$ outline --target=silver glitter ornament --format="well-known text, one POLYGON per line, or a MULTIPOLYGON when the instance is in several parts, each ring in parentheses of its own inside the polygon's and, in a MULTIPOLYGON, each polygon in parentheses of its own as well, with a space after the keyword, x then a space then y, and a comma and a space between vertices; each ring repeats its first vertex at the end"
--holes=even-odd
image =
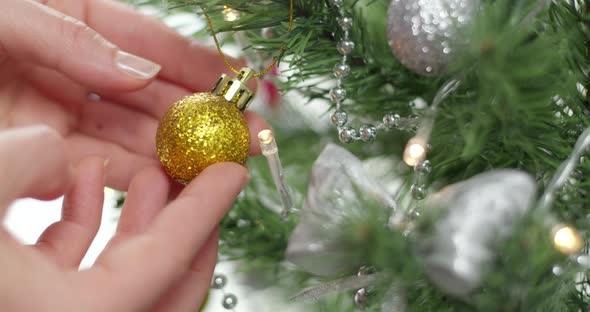
POLYGON ((234 309, 238 302, 238 300, 236 296, 232 294, 226 294, 223 299, 222 301, 222 305, 225 309, 229 310, 234 309))
POLYGON ((345 144, 354 142, 355 138, 357 134, 355 129, 348 127, 343 127, 343 128, 339 130, 339 138, 342 143, 346 143, 345 144))
POLYGON ((336 110, 331 116, 331 120, 332 124, 338 127, 340 127, 346 124, 348 120, 348 115, 346 111, 342 110, 336 110))
POLYGON ((419 244, 418 253, 422 256, 426 270, 433 283, 450 295, 465 297, 479 287, 494 257, 494 247, 496 243, 510 236, 513 224, 518 220, 533 206, 536 196, 536 182, 532 177, 521 171, 505 169, 481 174, 460 183, 449 186, 430 196, 426 205, 425 210, 446 209, 446 214, 434 225, 433 232, 419 244))
POLYGON ((389 44, 393 52, 401 63, 418 74, 427 75, 437 75, 442 73, 451 60, 454 46, 455 36, 458 29, 469 23, 479 8, 480 0, 392 0, 388 12, 388 34, 389 44))

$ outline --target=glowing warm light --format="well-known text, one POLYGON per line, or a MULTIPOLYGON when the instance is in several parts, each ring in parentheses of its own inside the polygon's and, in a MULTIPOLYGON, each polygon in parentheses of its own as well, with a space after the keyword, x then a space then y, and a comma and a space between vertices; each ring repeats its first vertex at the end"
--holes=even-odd
POLYGON ((272 142, 274 138, 271 130, 267 129, 265 130, 263 130, 258 133, 258 137, 261 143, 266 144, 268 144, 272 142))
POLYGON ((278 154, 278 147, 276 142, 272 131, 268 129, 264 130, 263 130, 258 133, 258 137, 262 153, 264 156, 268 156, 274 154, 278 154))
POLYGON ((224 6, 224 10, 222 11, 224 16, 224 20, 232 22, 237 20, 241 17, 240 16, 239 12, 227 6, 224 6))
POLYGON ((418 138, 412 138, 405 147, 403 159, 407 165, 412 167, 422 161, 426 158, 426 146, 422 140, 418 138))
POLYGON ((556 249, 560 252, 564 254, 569 255, 577 253, 583 248, 584 243, 582 238, 580 234, 573 227, 561 224, 554 227, 553 231, 553 243, 556 249))

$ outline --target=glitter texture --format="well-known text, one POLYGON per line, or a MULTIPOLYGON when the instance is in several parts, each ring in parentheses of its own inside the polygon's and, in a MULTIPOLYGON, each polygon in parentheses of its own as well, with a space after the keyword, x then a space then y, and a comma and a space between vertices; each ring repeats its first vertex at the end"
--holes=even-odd
POLYGON ((219 96, 208 93, 199 93, 187 97, 175 103, 161 120, 157 133, 156 140, 157 152, 161 162, 169 175, 177 181, 183 184, 187 184, 209 165, 221 162, 234 162, 245 165, 249 151, 250 140, 248 127, 244 115, 236 106, 219 96))
POLYGON ((453 43, 457 29, 469 23, 479 8, 480 0, 392 0, 388 13, 388 33, 389 45, 402 64, 419 74, 428 75, 434 75, 441 74, 451 59, 453 51, 453 43))

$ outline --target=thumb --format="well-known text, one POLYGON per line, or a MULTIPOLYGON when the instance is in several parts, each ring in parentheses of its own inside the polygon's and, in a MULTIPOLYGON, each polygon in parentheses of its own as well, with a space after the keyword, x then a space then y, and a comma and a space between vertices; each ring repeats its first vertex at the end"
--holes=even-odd
POLYGON ((30 0, 4 0, 0 12, 0 60, 6 57, 20 61, 33 63, 59 71, 75 81, 97 91, 129 91, 139 89, 147 85, 157 74, 160 70, 161 66, 143 58, 122 51, 84 23, 41 4, 30 0))
POLYGON ((45 126, 35 126, 26 128, 13 129, 0 132, 0 169, 3 186, 0 190, 0 211, 15 199, 23 197, 32 197, 40 199, 49 199, 62 195, 69 187, 73 172, 67 159, 65 142, 57 132, 45 126))

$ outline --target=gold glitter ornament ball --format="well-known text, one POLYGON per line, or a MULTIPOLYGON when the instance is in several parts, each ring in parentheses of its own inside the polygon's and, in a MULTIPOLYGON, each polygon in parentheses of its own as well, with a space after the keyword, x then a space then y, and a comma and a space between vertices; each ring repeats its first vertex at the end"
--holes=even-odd
POLYGON ((169 175, 177 181, 183 184, 187 184, 208 166, 220 162, 234 162, 245 165, 249 152, 250 140, 248 127, 244 116, 238 107, 221 96, 210 93, 198 93, 187 97, 179 101, 172 106, 160 122, 156 138, 157 152, 161 162, 169 175))

